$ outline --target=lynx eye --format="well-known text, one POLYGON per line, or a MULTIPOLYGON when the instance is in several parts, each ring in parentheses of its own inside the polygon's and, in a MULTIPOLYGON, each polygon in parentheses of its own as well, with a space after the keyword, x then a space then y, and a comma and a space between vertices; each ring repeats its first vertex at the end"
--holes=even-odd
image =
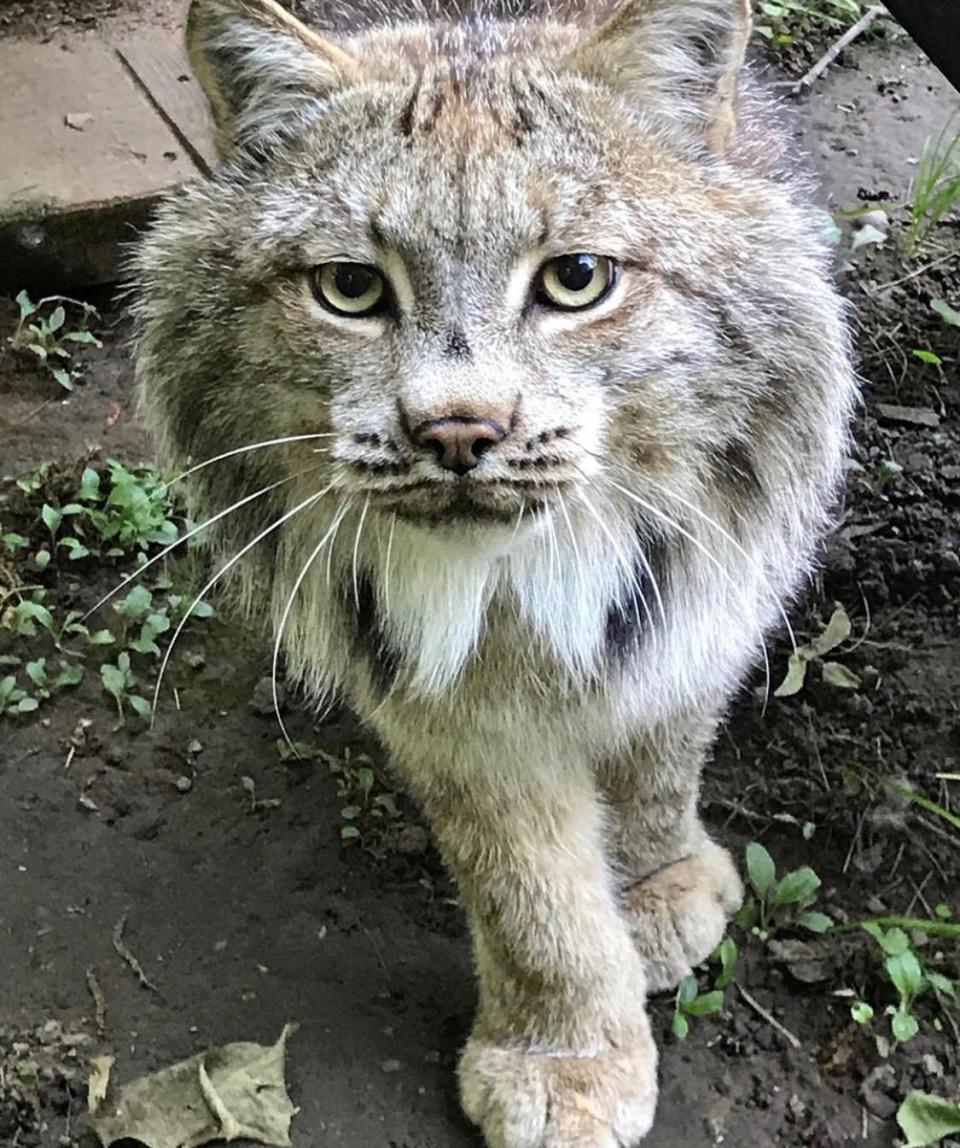
POLYGON ((355 318, 370 316, 382 310, 387 300, 386 286, 383 277, 377 268, 371 265, 345 261, 324 263, 313 270, 312 285, 314 293, 319 302, 334 313, 355 318))
POLYGON ((616 265, 608 257, 587 253, 574 253, 557 257, 545 263, 539 274, 536 293, 539 301, 553 307, 568 310, 580 310, 593 306, 606 296, 616 280, 616 265))

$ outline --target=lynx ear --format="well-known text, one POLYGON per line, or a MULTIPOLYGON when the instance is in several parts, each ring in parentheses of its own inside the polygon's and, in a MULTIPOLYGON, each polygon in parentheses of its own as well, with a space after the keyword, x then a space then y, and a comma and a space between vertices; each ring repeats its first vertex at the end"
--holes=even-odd
POLYGON ((191 63, 211 105, 217 130, 219 148, 223 156, 277 129, 309 99, 320 97, 356 81, 361 69, 354 58, 304 25, 273 0, 192 0, 187 22, 187 46, 191 63))
POLYGON ((667 117, 699 127, 713 153, 720 155, 726 151, 735 131, 735 99, 737 78, 743 63, 751 28, 750 0, 626 0, 616 14, 575 51, 571 63, 574 69, 633 95, 667 117))

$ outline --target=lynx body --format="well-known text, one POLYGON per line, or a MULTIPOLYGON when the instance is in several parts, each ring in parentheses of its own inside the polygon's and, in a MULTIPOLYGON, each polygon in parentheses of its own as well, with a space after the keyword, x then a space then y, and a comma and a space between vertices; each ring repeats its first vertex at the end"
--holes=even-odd
POLYGON ((463 1106, 493 1148, 609 1148, 638 1144, 654 1120, 657 1057, 645 1011, 646 992, 671 988, 717 944, 742 892, 732 861, 705 833, 696 811, 700 768, 725 707, 810 564, 837 485, 854 387, 842 307, 829 282, 827 239, 805 188, 783 172, 768 109, 740 73, 749 27, 748 0, 627 0, 600 22, 472 12, 457 19, 386 19, 346 34, 310 29, 269 0, 195 0, 188 25, 191 57, 213 107, 225 161, 209 178, 172 195, 137 256, 140 397, 166 460, 180 467, 218 457, 192 475, 197 508, 209 516, 239 502, 210 532, 252 618, 271 620, 289 671, 320 704, 342 695, 376 728, 428 817, 469 912, 480 992, 479 1014, 459 1067, 463 1106))

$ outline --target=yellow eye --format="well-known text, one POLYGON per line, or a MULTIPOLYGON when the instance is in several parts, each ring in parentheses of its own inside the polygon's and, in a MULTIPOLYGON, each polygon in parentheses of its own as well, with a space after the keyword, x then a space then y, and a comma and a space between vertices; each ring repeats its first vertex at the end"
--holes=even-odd
POLYGON ((581 310, 595 305, 608 294, 616 280, 617 269, 615 263, 607 257, 588 253, 574 253, 560 256, 550 260, 540 270, 537 288, 537 296, 539 301, 555 308, 570 310, 581 310))
POLYGON ((319 302, 336 314, 352 317, 365 317, 382 311, 387 301, 387 292, 383 277, 377 268, 371 265, 344 261, 324 263, 313 270, 312 278, 313 291, 319 302))

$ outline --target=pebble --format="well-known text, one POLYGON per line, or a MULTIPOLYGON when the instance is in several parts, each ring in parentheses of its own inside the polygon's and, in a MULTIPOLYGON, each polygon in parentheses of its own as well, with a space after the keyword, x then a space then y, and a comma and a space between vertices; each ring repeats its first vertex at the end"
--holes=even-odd
MULTIPOLYGON (((265 676, 256 684, 250 701, 250 705, 254 712, 261 715, 270 715, 274 714, 273 695, 273 686, 271 678, 265 676)), ((285 704, 285 693, 283 687, 278 684, 277 696, 279 708, 283 711, 285 704)))
POLYGON ((384 1073, 393 1073, 398 1072, 401 1068, 401 1061, 393 1059, 389 1059, 382 1062, 381 1069, 384 1073))

